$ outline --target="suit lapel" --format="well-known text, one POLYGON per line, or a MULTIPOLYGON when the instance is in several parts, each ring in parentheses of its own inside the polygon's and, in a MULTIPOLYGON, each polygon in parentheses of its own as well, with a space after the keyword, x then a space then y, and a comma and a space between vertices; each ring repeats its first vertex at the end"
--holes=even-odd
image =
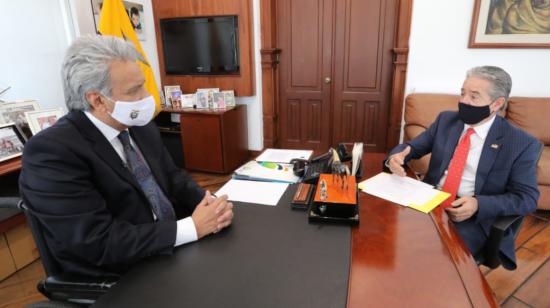
POLYGON ((452 158, 455 149, 457 145, 461 134, 464 128, 464 125, 462 121, 456 121, 449 130, 449 134, 445 146, 445 148, 437 179, 437 183, 440 181, 452 158))
POLYGON ((502 123, 503 119, 497 115, 494 122, 489 131, 483 146, 478 166, 476 173, 475 188, 475 193, 476 195, 480 194, 481 189, 483 186, 487 178, 487 176, 493 165, 496 159, 498 153, 502 145, 502 123))
POLYGON ((87 117, 83 112, 77 111, 72 111, 67 117, 78 129, 83 136, 88 140, 89 140, 95 153, 118 174, 125 180, 133 185, 138 191, 143 192, 139 184, 133 175, 124 165, 124 163, 109 141, 104 136, 87 117))

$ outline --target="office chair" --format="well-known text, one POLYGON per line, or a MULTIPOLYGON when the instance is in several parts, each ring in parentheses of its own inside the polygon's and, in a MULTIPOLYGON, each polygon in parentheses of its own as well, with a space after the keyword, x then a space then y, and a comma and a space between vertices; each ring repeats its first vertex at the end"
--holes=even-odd
MULTIPOLYGON (((500 246, 503 238, 507 230, 510 229, 513 234, 514 241, 517 237, 524 219, 524 216, 515 215, 517 216, 503 216, 497 217, 491 228, 487 242, 480 253, 474 257, 478 265, 482 264, 492 269, 494 269, 501 265, 500 252, 500 246)), ((537 166, 544 148, 543 144, 539 142, 540 147, 536 164, 537 166)))
POLYGON ((508 229, 512 230, 514 239, 515 240, 519 233, 524 217, 519 215, 515 216, 503 216, 497 217, 492 226, 486 243, 481 252, 473 257, 478 265, 484 265, 492 269, 494 269, 500 266, 502 262, 500 256, 500 245, 505 234, 508 229))
POLYGON ((106 293, 116 282, 116 278, 93 279, 73 276, 64 274, 60 265, 56 262, 51 253, 43 234, 44 230, 32 211, 20 198, 12 197, 0 197, 0 208, 5 209, 18 210, 24 213, 31 231, 40 255, 42 263, 46 273, 46 278, 37 284, 37 290, 51 300, 51 302, 43 302, 30 305, 29 307, 80 307, 74 304, 86 306, 93 304, 97 298, 106 293))

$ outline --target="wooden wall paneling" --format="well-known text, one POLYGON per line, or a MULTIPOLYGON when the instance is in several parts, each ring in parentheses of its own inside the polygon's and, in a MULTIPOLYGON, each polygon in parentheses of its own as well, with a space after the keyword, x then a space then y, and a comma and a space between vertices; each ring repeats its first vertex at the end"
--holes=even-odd
POLYGON ((278 147, 278 95, 279 91, 278 84, 278 68, 280 49, 277 48, 276 25, 276 0, 260 0, 261 41, 261 45, 262 81, 262 103, 264 148, 274 147, 278 147))
POLYGON ((280 49, 276 48, 262 48, 260 51, 261 55, 262 75, 262 112, 263 116, 264 148, 272 148, 277 147, 278 141, 278 130, 277 132, 278 114, 277 102, 278 96, 278 79, 277 68, 279 61, 279 57, 280 49))
POLYGON ((395 44, 393 49, 394 55, 393 80, 388 131, 386 143, 386 150, 389 150, 399 143, 402 122, 404 97, 405 93, 406 77, 408 61, 409 43, 411 23, 412 14, 413 0, 399 0, 398 11, 398 22, 397 26, 395 44))
POLYGON ((197 88, 218 87, 222 89, 234 89, 237 96, 254 96, 254 59, 252 17, 252 4, 251 0, 175 0, 171 1, 153 0, 153 8, 157 41, 157 47, 159 59, 161 79, 162 85, 180 85, 184 93, 194 93, 197 88), (160 19, 165 18, 187 17, 198 16, 215 16, 218 15, 239 15, 239 42, 240 74, 236 76, 232 75, 204 76, 178 75, 169 75, 165 74, 165 69, 162 39, 160 31, 160 19))

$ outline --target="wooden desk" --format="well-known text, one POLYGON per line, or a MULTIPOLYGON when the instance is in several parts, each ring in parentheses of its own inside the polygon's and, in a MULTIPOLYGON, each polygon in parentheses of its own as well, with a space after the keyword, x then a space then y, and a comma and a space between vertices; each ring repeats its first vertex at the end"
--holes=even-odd
MULTIPOLYGON (((318 258, 311 258, 309 245, 338 230, 348 230, 348 226, 308 225, 305 213, 292 211, 287 204, 280 204, 276 207, 236 205, 234 225, 228 230, 176 250, 174 256, 154 258, 137 266, 129 273, 106 295, 97 302, 98 307, 146 306, 155 303, 160 308, 169 296, 172 303, 200 307, 345 307, 423 307, 498 307, 495 298, 470 254, 443 212, 437 211, 429 215, 361 193, 360 201, 361 221, 359 226, 351 228, 350 250, 344 251, 335 245, 326 245, 323 253, 315 252, 318 258), (347 301, 338 288, 331 284, 328 292, 326 286, 336 280, 328 273, 336 268, 341 272, 340 281, 347 281, 347 301), (347 260, 333 266, 327 266, 330 257, 335 251, 344 256, 351 256, 348 273, 347 260), (304 253, 304 248, 309 256, 300 259, 298 252, 304 253), (304 298, 301 304, 297 306, 297 298, 304 298), (285 237, 292 237, 290 241, 279 240, 285 237), (295 232, 297 227, 306 232, 295 232), (317 270, 311 270, 312 263, 317 270)), ((363 162, 365 178, 379 173, 384 154, 365 153, 363 162)))
MULTIPOLYGON (((464 243, 448 220, 447 214, 438 208, 429 215, 397 205, 373 196, 361 193, 360 200, 362 206, 360 214, 360 226, 352 230, 352 254, 347 307, 393 307, 406 305, 408 307, 499 307, 490 288, 464 243)), ((364 171, 367 178, 379 173, 385 154, 367 153, 364 163, 364 171)))

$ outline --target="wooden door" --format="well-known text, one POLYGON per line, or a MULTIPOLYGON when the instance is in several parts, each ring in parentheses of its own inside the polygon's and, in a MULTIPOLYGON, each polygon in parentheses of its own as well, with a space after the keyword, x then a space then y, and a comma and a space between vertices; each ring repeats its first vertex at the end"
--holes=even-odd
POLYGON ((385 151, 391 93, 393 45, 396 19, 396 0, 303 0, 297 1, 283 0, 277 2, 277 30, 279 47, 281 51, 279 71, 279 127, 280 135, 279 146, 283 148, 306 148, 323 151, 342 142, 349 143, 361 141, 369 151, 385 151))
POLYGON ((301 148, 325 151, 330 143, 330 107, 331 85, 323 82, 323 76, 331 76, 332 55, 333 9, 335 0, 283 0, 277 1, 278 31, 278 40, 281 51, 280 58, 280 73, 279 77, 280 93, 279 127, 280 131, 279 146, 283 148, 301 148))
POLYGON ((333 119, 332 144, 344 143, 363 142, 367 151, 385 152, 391 94, 393 48, 396 8, 396 0, 339 0, 337 4, 335 22, 335 44, 334 61, 335 65, 333 95, 333 119))

